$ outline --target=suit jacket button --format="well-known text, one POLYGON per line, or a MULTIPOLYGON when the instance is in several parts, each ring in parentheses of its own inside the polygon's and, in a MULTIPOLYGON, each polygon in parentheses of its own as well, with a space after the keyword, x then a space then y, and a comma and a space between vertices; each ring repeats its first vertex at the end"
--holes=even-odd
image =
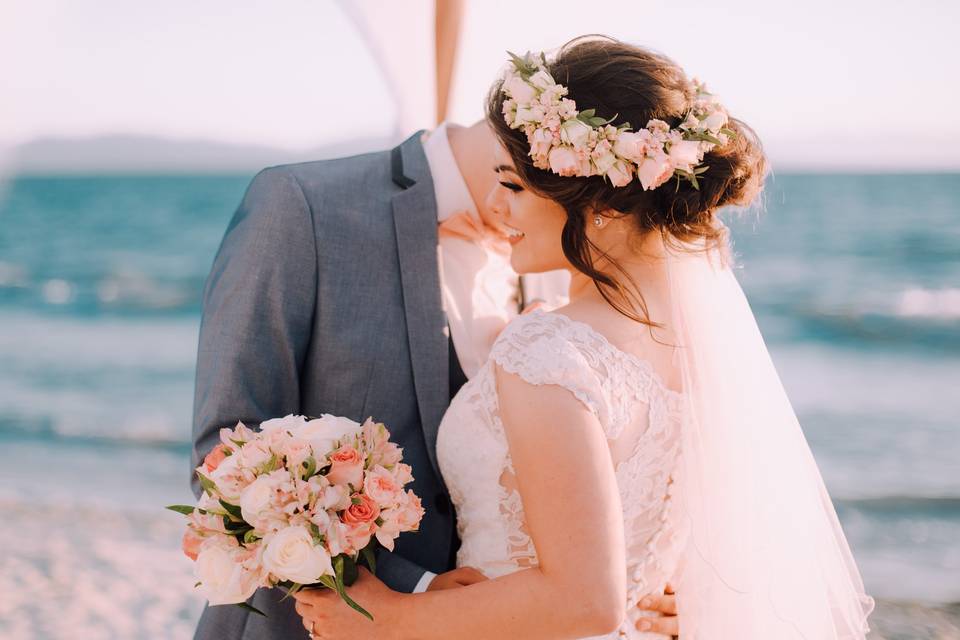
POLYGON ((445 516, 450 514, 450 504, 446 497, 441 494, 437 494, 434 500, 434 504, 436 511, 440 514, 445 516))

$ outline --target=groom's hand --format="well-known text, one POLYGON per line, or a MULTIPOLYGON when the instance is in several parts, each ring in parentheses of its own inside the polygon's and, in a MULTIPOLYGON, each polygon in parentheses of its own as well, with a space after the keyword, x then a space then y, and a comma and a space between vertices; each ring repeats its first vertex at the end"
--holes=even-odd
POLYGON ((662 594, 651 594, 641 598, 637 605, 637 609, 662 613, 663 617, 653 617, 641 618, 636 625, 638 630, 646 632, 657 633, 676 637, 679 636, 679 619, 677 615, 677 609, 675 593, 671 585, 667 584, 662 594))
POLYGON ((433 591, 463 587, 480 582, 488 580, 486 576, 479 571, 471 567, 462 567, 437 575, 429 584, 427 591, 433 591))

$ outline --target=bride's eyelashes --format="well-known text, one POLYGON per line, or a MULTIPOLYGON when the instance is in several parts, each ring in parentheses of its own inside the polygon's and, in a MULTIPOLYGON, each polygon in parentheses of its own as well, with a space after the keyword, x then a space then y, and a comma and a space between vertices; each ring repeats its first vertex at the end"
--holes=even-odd
POLYGON ((500 185, 514 192, 518 192, 523 191, 523 187, 517 184, 510 182, 503 181, 499 181, 500 185))

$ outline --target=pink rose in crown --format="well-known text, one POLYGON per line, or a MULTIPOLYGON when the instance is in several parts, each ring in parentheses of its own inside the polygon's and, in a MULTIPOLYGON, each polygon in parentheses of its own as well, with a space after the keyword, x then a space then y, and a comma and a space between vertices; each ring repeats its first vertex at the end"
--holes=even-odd
POLYGON ((667 180, 673 172, 673 169, 668 161, 651 158, 646 158, 638 165, 637 174, 645 190, 655 188, 667 180))
POLYGON ((611 183, 614 187, 622 187, 632 181, 633 177, 633 173, 623 161, 617 161, 614 165, 607 169, 606 174, 611 183))
POLYGON ((534 134, 531 140, 531 155, 545 155, 549 153, 553 143, 553 136, 548 129, 538 129, 534 134))
POLYGON ((559 146, 561 147, 554 147, 550 152, 548 157, 550 168, 554 173, 563 176, 570 176, 575 175, 578 167, 578 157, 575 151, 569 147, 559 146))
POLYGON ((635 132, 623 132, 618 135, 614 145, 614 150, 616 154, 622 158, 635 162, 640 162, 646 153, 647 143, 647 137, 635 132))

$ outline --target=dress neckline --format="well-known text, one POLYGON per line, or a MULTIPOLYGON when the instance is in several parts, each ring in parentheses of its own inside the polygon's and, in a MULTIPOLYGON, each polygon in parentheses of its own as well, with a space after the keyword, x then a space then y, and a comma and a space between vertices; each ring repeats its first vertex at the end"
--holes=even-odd
POLYGON ((668 387, 649 361, 622 349, 614 344, 603 334, 586 322, 574 319, 562 313, 549 312, 537 307, 529 315, 541 315, 557 318, 568 325, 585 331, 595 338, 609 350, 624 357, 649 375, 661 391, 668 395, 678 399, 683 397, 683 394, 668 387))

